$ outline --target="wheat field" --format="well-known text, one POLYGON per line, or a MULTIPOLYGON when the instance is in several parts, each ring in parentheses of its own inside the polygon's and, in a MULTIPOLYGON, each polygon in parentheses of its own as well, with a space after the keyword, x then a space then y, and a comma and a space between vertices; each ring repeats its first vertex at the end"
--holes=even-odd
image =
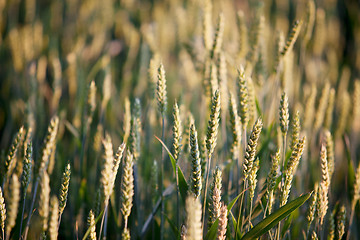
POLYGON ((360 21, 360 3, 355 1, 313 0, 234 1, 230 0, 156 0, 149 1, 127 0, 67 0, 63 1, 37 0, 2 1, 0 8, 0 239, 180 239, 184 240, 241 239, 360 239, 360 21))

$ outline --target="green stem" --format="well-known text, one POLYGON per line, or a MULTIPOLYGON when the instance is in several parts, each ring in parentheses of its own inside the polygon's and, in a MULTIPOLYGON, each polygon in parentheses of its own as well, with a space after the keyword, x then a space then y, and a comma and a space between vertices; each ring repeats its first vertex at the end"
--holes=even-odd
POLYGON ((108 201, 105 203, 104 211, 104 215, 103 213, 101 224, 99 233, 99 237, 98 239, 100 240, 101 238, 102 231, 104 223, 105 217, 107 217, 108 201))
MULTIPOLYGON (((204 226, 205 220, 205 214, 206 204, 207 194, 208 182, 210 170, 211 162, 211 155, 209 155, 208 160, 206 175, 205 186, 204 195, 203 208, 203 212, 202 216, 203 215, 202 219, 203 221, 202 225, 204 226)), ((205 228, 203 228, 204 232, 205 234, 205 228)))
POLYGON ((24 191, 23 202, 22 210, 21 219, 20 226, 19 235, 19 239, 21 239, 22 227, 24 214, 26 201, 26 189, 22 190, 24 191))
MULTIPOLYGON (((164 162, 165 154, 164 147, 162 147, 162 152, 161 165, 160 170, 161 168, 161 180, 160 184, 161 200, 161 221, 160 236, 160 240, 163 240, 164 238, 164 200, 163 189, 164 171, 164 162)), ((163 114, 162 115, 162 138, 161 136, 162 142, 164 142, 165 126, 165 118, 163 114)))
POLYGON ((30 222, 31 218, 34 205, 36 197, 39 181, 40 180, 37 180, 34 187, 34 191, 32 200, 31 205, 29 211, 29 213, 26 226, 23 239, 26 240, 27 238, 28 233, 30 225, 30 222))

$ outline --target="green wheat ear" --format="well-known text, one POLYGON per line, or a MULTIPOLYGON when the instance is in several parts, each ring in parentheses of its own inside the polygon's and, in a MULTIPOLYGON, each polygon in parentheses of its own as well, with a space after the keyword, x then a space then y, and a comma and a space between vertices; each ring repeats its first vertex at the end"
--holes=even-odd
POLYGON ((182 136, 182 128, 180 115, 179 108, 177 102, 175 102, 173 112, 174 123, 173 128, 173 147, 174 153, 173 155, 175 160, 178 161, 181 150, 182 144, 181 146, 182 136))
POLYGON ((25 193, 31 181, 32 167, 32 160, 33 162, 32 152, 33 150, 31 140, 27 145, 24 161, 23 159, 23 171, 21 180, 24 193, 25 193))
POLYGON ((58 202, 59 208, 59 216, 61 216, 65 208, 67 200, 68 193, 70 180, 71 171, 70 167, 70 163, 68 163, 65 168, 65 170, 63 174, 60 191, 59 196, 59 204, 58 202))
POLYGON ((123 215, 125 222, 125 228, 127 228, 127 224, 128 218, 131 212, 131 209, 133 205, 134 188, 134 184, 133 167, 134 163, 133 156, 129 150, 128 149, 126 156, 123 166, 123 172, 121 186, 121 211, 123 215))
POLYGON ((197 132, 193 123, 190 128, 190 146, 191 152, 190 150, 191 160, 191 168, 192 166, 191 175, 191 190, 197 199, 200 195, 202 187, 201 168, 200 156, 198 142, 197 132))
POLYGON ((267 189, 266 196, 266 197, 268 201, 268 211, 269 215, 272 211, 272 208, 274 200, 274 190, 276 183, 276 179, 278 174, 280 161, 280 149, 278 149, 275 155, 276 156, 272 156, 272 162, 270 171, 266 180, 267 189))
POLYGON ((287 94, 284 92, 281 97, 280 103, 279 114, 280 125, 283 136, 287 136, 286 135, 288 131, 289 123, 289 107, 287 94))
POLYGON ((241 120, 242 125, 243 129, 246 129, 249 119, 248 100, 248 91, 247 84, 245 76, 245 72, 243 66, 241 66, 238 72, 239 76, 238 84, 239 92, 239 108, 241 120))
POLYGON ((165 71, 164 67, 162 63, 160 63, 160 65, 158 69, 158 73, 157 90, 157 95, 158 105, 159 111, 162 116, 164 116, 166 111, 167 105, 167 99, 166 82, 165 71))
POLYGON ((5 160, 4 167, 4 177, 6 177, 11 169, 20 143, 22 137, 24 132, 24 127, 22 126, 16 135, 12 143, 9 151, 5 160))
POLYGON ((258 118, 253 127, 246 149, 244 161, 243 165, 244 179, 248 179, 253 167, 253 163, 255 159, 256 148, 258 143, 263 124, 261 118, 258 118))
POLYGON ((303 137, 292 150, 291 156, 287 163, 287 165, 284 173, 285 175, 285 180, 284 185, 282 191, 280 206, 284 206, 287 202, 292 184, 293 177, 295 173, 301 157, 303 153, 305 145, 305 141, 306 139, 307 138, 303 137))
POLYGON ((295 42, 296 41, 301 29, 302 25, 303 22, 301 20, 297 20, 293 25, 293 26, 290 33, 285 45, 281 53, 282 56, 284 56, 288 54, 292 49, 295 42))
POLYGON ((206 144, 207 149, 209 158, 211 158, 215 148, 217 139, 217 134, 219 125, 220 111, 220 91, 216 90, 213 95, 211 103, 211 110, 210 119, 208 125, 207 133, 206 144))

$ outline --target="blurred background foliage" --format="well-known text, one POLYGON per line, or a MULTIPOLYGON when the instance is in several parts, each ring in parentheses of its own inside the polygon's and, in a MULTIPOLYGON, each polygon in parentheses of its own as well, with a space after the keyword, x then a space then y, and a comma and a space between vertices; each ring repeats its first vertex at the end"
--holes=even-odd
MULTIPOLYGON (((59 238, 68 239, 82 234, 86 228, 86 216, 95 201, 102 155, 101 141, 105 131, 110 133, 115 147, 119 146, 126 136, 129 113, 133 112, 135 98, 139 98, 141 103, 141 153, 137 163, 139 174, 137 208, 132 215, 132 228, 135 236, 140 230, 154 203, 146 196, 151 196, 149 185, 153 161, 161 157, 161 146, 153 136, 161 134, 160 118, 156 109, 154 73, 149 66, 151 58, 156 65, 161 61, 165 65, 167 79, 168 99, 166 143, 169 147, 172 142, 172 122, 171 111, 175 98, 179 101, 180 109, 184 123, 192 111, 200 136, 204 136, 209 112, 204 83, 205 48, 203 42, 203 18, 205 1, 196 0, 192 1, 168 0, 159 1, 113 0, 67 0, 61 1, 39 0, 0 0, 0 149, 4 149, 2 157, 21 125, 33 128, 34 161, 40 158, 42 142, 51 116, 58 115, 61 121, 57 140, 55 169, 51 178, 52 191, 57 191, 65 164, 70 161, 73 170, 68 204, 59 231, 59 238), (93 120, 87 134, 86 127, 88 89, 93 79, 98 90, 96 96, 97 104, 93 120), (82 153, 85 160, 80 164, 82 153)), ((225 20, 222 50, 227 61, 227 83, 223 83, 233 92, 236 88, 237 70, 241 64, 252 67, 252 77, 256 94, 257 114, 262 116, 264 121, 263 143, 259 155, 266 160, 276 148, 279 134, 273 124, 277 122, 278 102, 282 91, 286 91, 289 97, 291 116, 299 109, 302 126, 302 134, 307 136, 308 143, 296 182, 295 195, 312 190, 314 181, 319 180, 318 161, 321 138, 320 130, 313 128, 313 120, 306 116, 307 109, 317 110, 322 90, 327 83, 336 90, 334 109, 330 114, 330 125, 326 126, 334 135, 336 167, 331 193, 333 206, 339 201, 347 202, 352 191, 347 188, 353 183, 353 172, 359 161, 359 118, 355 118, 353 113, 357 103, 353 101, 354 97, 355 80, 360 75, 360 2, 353 0, 326 0, 316 1, 316 16, 314 26, 307 43, 303 29, 280 76, 280 86, 275 84, 273 69, 275 62, 279 31, 286 37, 294 20, 301 19, 307 24, 307 0, 238 1, 212 1, 210 33, 214 34, 219 12, 224 13, 225 20), (260 35, 254 58, 249 58, 255 34, 260 35), (237 14, 240 9, 244 15, 243 23, 247 30, 244 39, 237 14), (254 27, 263 16, 262 28, 257 34, 254 27), (308 105, 312 95, 314 99, 312 106, 308 105), (347 116, 341 112, 346 106, 347 116)), ((227 161, 229 153, 226 114, 224 109, 216 156, 218 164, 227 161)), ((265 176, 270 160, 260 164, 260 175, 265 176)), ((172 171, 166 171, 164 185, 173 183, 172 171)), ((109 221, 109 231, 121 227, 119 221, 109 221)), ((355 222, 354 236, 359 238, 360 223, 355 222)), ((179 163, 186 174, 189 161, 179 163)), ((173 207, 169 204, 169 218, 174 217, 173 207)), ((117 219, 116 206, 111 216, 117 219)), ((165 169, 170 169, 171 164, 167 160, 165 169)), ((226 97, 222 107, 227 108, 226 97)))

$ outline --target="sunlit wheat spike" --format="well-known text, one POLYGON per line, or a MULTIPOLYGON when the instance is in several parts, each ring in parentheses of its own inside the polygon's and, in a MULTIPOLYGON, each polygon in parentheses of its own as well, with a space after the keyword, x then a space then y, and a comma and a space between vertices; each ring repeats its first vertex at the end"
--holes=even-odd
POLYGON ((112 191, 111 185, 112 175, 112 171, 114 160, 113 147, 111 138, 109 134, 106 134, 104 141, 103 139, 103 144, 105 152, 103 164, 103 168, 101 172, 101 179, 100 179, 102 190, 103 198, 105 203, 107 203, 112 191))
POLYGON ((238 159, 239 157, 239 147, 241 140, 241 121, 238 112, 237 106, 234 95, 230 92, 229 107, 229 113, 230 117, 231 129, 233 140, 231 154, 232 152, 232 158, 234 159, 238 159))
POLYGON ((216 29, 215 36, 211 53, 211 58, 213 58, 218 55, 221 49, 223 40, 224 24, 224 14, 220 12, 216 29))
POLYGON ((120 164, 124 154, 124 152, 126 148, 126 144, 124 143, 122 143, 118 148, 117 152, 116 152, 113 164, 112 173, 112 180, 111 182, 112 186, 114 185, 118 170, 120 164))
POLYGON ((253 165, 254 160, 255 158, 256 148, 258 144, 259 137, 262 129, 263 124, 261 118, 258 118, 253 127, 246 149, 244 161, 243 166, 244 177, 246 180, 249 176, 251 172, 253 165))
POLYGON ((238 84, 239 90, 239 109, 241 120, 242 125, 243 129, 246 129, 249 119, 248 100, 248 94, 247 81, 246 81, 244 68, 241 66, 238 72, 239 76, 238 84))
POLYGON ((344 205, 341 205, 340 209, 338 211, 336 218, 336 239, 342 239, 343 236, 345 232, 345 228, 346 214, 346 209, 344 205))
POLYGON ((210 51, 213 44, 212 31, 212 5, 211 0, 207 0, 204 2, 203 17, 203 39, 205 47, 208 51, 210 51))
POLYGON ((41 183, 41 189, 39 203, 39 214, 41 218, 42 231, 45 232, 48 228, 49 205, 50 197, 50 181, 49 176, 46 171, 42 174, 41 183))
POLYGON ((211 226, 214 222, 216 220, 216 216, 218 216, 218 212, 217 209, 218 209, 221 198, 222 182, 222 172, 219 167, 216 167, 214 172, 213 175, 213 181, 210 187, 209 209, 209 218, 208 225, 211 226), (218 191, 218 192, 215 193, 215 187, 218 191), (215 200, 219 200, 215 203, 213 201, 215 200), (216 196, 215 198, 213 197, 216 196))
POLYGON ((181 146, 182 136, 182 127, 179 109, 177 102, 175 102, 173 110, 174 125, 173 126, 173 149, 174 153, 173 155, 175 160, 178 161, 181 150, 182 144, 181 146))
POLYGON ((126 97, 124 101, 124 105, 125 111, 124 115, 123 126, 124 135, 123 140, 124 142, 128 142, 129 136, 130 136, 131 124, 131 112, 130 101, 128 97, 126 97))
POLYGON ((274 189, 279 169, 280 157, 280 149, 278 149, 275 155, 275 156, 270 157, 272 158, 271 168, 270 171, 266 180, 267 189, 266 196, 268 200, 268 211, 269 215, 272 211, 272 208, 274 200, 274 189))
POLYGON ((208 123, 207 136, 206 141, 206 145, 208 153, 210 159, 214 151, 217 141, 217 137, 219 124, 220 116, 220 94, 219 90, 216 90, 213 95, 211 103, 211 110, 210 119, 208 123))
POLYGON ((302 25, 303 22, 301 20, 297 20, 293 25, 293 26, 287 40, 285 45, 281 53, 282 56, 284 56, 286 55, 292 50, 293 46, 295 43, 300 32, 302 25))
POLYGON ((314 26, 316 9, 315 8, 315 4, 313 0, 309 0, 307 3, 306 24, 306 30, 304 36, 304 42, 306 43, 311 39, 314 26))
POLYGON ((95 110, 96 106, 96 96, 97 88, 94 81, 95 80, 91 81, 89 89, 87 102, 88 106, 88 111, 89 117, 93 118, 92 117, 92 116, 95 110))
POLYGON ((355 207, 360 198, 360 163, 359 163, 357 168, 355 176, 354 189, 354 193, 352 202, 352 206, 355 207))
POLYGON ((191 152, 190 150, 191 158, 191 190, 197 199, 201 193, 202 185, 201 170, 201 166, 199 152, 198 140, 197 136, 197 132, 193 123, 190 128, 190 144, 191 152))
POLYGON ((246 23, 244 13, 243 11, 239 10, 237 13, 237 18, 239 33, 239 45, 240 57, 244 57, 246 54, 248 50, 248 36, 246 23))
POLYGON ((312 197, 309 206, 306 218, 307 218, 308 225, 308 229, 309 227, 313 221, 314 220, 317 203, 317 200, 319 188, 318 183, 315 183, 314 188, 314 192, 312 193, 312 197))
POLYGON ((211 193, 210 197, 209 206, 209 214, 208 225, 210 228, 215 221, 220 215, 220 207, 221 195, 221 191, 215 186, 211 193))
POLYGON ((250 186, 249 192, 250 200, 252 203, 255 194, 255 190, 257 183, 257 178, 256 180, 257 174, 258 169, 259 171, 259 159, 257 158, 254 162, 251 170, 249 176, 249 188, 250 186))
POLYGON ((134 185, 133 166, 134 162, 133 161, 133 157, 129 150, 128 149, 127 154, 123 166, 123 172, 121 186, 121 211, 124 217, 125 221, 125 228, 127 228, 127 221, 129 216, 131 212, 131 209, 133 205, 134 185))
POLYGON ((317 216, 320 220, 320 225, 323 225, 323 221, 325 216, 327 212, 329 202, 328 201, 328 190, 325 182, 323 181, 320 182, 318 198, 317 200, 318 202, 317 206, 318 216, 317 216))
POLYGON ((50 239, 53 240, 57 240, 58 236, 58 225, 59 213, 58 208, 59 210, 58 200, 54 195, 51 199, 51 216, 49 222, 49 231, 50 239))
POLYGON ((315 118, 314 126, 314 130, 318 130, 323 124, 324 119, 325 117, 326 109, 328 104, 328 100, 330 91, 330 84, 327 82, 324 87, 322 91, 321 97, 319 101, 318 107, 316 111, 315 118))
POLYGON ((225 206, 223 202, 221 205, 221 206, 219 218, 218 228, 217 233, 217 240, 225 240, 226 238, 226 233, 228 220, 227 216, 228 212, 226 205, 225 206))
POLYGON ((6 234, 8 240, 12 229, 15 225, 19 206, 20 194, 20 183, 16 174, 13 174, 11 179, 9 188, 10 192, 9 196, 6 202, 7 209, 6 226, 6 234))
POLYGON ((94 214, 92 210, 90 210, 87 220, 87 226, 89 230, 90 228, 90 232, 87 239, 90 240, 96 240, 96 227, 95 218, 94 214))
POLYGON ((6 209, 5 202, 2 189, 0 186, 0 224, 3 235, 4 233, 5 228, 6 214, 6 209))
POLYGON ((318 238, 315 230, 314 230, 311 235, 311 240, 318 240, 318 238))
POLYGON ((162 63, 160 63, 160 65, 158 69, 158 73, 157 90, 157 96, 159 111, 162 116, 164 116, 166 111, 167 103, 167 99, 166 82, 165 71, 164 67, 162 63))
POLYGON ((327 152, 325 144, 322 144, 321 149, 320 155, 321 167, 322 176, 321 180, 325 185, 327 189, 329 188, 330 184, 330 178, 329 174, 328 165, 327 152))
POLYGON ((291 149, 294 149, 296 145, 299 140, 300 134, 300 122, 299 111, 296 111, 296 112, 292 120, 292 134, 291 145, 291 149))
POLYGON ((62 177, 61 185, 59 195, 59 204, 58 202, 59 208, 59 215, 61 216, 65 208, 67 200, 68 193, 70 180, 71 171, 70 167, 70 163, 68 163, 65 168, 65 170, 62 177))
POLYGON ((281 97, 279 111, 279 118, 281 130, 284 136, 286 135, 288 130, 289 124, 289 106, 287 94, 284 91, 281 97))
POLYGON ((328 103, 325 114, 324 125, 325 128, 330 129, 332 124, 333 118, 333 112, 335 100, 335 89, 333 88, 331 88, 329 94, 328 103))
POLYGON ((123 232, 122 233, 122 239, 125 240, 130 240, 131 239, 130 232, 128 228, 124 228, 123 232))
POLYGON ((39 161, 38 174, 40 175, 37 177, 41 178, 44 171, 46 171, 49 161, 50 156, 54 148, 57 134, 58 131, 59 119, 56 115, 51 120, 47 131, 47 135, 44 141, 44 147, 42 151, 42 154, 41 161, 39 161))
POLYGON ((25 154, 25 157, 23 161, 23 169, 21 181, 24 192, 26 192, 31 180, 32 168, 32 164, 33 160, 32 153, 33 150, 31 141, 28 142, 25 154))
POLYGON ((19 130, 14 139, 12 143, 4 163, 4 173, 6 177, 9 173, 9 170, 11 170, 18 148, 21 139, 24 132, 24 127, 22 126, 19 130))
POLYGON ((191 194, 190 193, 186 200, 186 224, 187 228, 186 239, 189 240, 202 240, 202 224, 201 215, 202 217, 201 204, 199 198, 197 198, 191 194))
POLYGON ((293 177, 295 173, 301 157, 303 153, 305 144, 305 137, 303 137, 297 144, 293 150, 292 151, 291 156, 287 163, 287 165, 285 171, 285 180, 284 185, 282 191, 280 206, 284 206, 287 202, 289 196, 292 183, 293 177))

